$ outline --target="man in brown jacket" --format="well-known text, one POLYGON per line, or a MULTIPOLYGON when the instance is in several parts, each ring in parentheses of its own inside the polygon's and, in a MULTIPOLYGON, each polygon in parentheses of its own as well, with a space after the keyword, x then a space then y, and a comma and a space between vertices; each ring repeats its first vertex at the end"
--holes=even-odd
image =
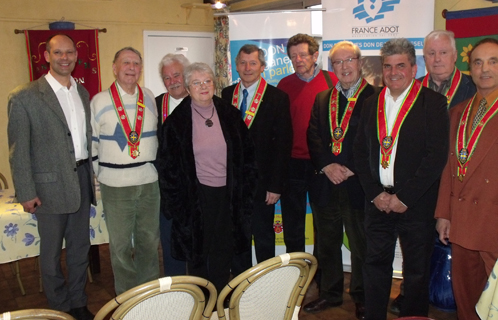
POLYGON ((477 94, 471 99, 463 102, 453 108, 450 113, 450 149, 449 160, 442 174, 438 201, 435 214, 440 240, 447 245, 449 240, 452 244, 452 262, 453 288, 457 306, 458 318, 468 320, 479 319, 475 307, 498 256, 498 233, 496 229, 498 222, 498 168, 495 163, 498 158, 498 117, 494 117, 498 112, 498 40, 487 38, 477 43, 469 55, 470 74, 477 88, 477 94))

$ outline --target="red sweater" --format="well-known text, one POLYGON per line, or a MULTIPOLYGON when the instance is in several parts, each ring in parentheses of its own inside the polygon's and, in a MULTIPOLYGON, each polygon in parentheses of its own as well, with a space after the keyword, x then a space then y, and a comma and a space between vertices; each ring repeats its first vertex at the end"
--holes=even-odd
MULTIPOLYGON (((317 76, 310 82, 306 82, 298 78, 295 73, 284 78, 278 83, 277 87, 288 94, 290 101, 290 109, 293 131, 293 143, 291 157, 301 159, 310 159, 307 143, 307 138, 306 134, 316 94, 329 88, 325 79, 323 72, 319 72, 317 76)), ((334 87, 338 80, 334 73, 329 72, 334 87)))

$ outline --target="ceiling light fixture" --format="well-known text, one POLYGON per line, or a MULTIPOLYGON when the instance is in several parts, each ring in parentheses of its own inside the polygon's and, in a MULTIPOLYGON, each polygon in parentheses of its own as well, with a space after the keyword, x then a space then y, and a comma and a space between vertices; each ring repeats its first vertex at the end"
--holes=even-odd
POLYGON ((218 0, 219 1, 216 1, 213 5, 212 3, 212 8, 215 9, 219 10, 225 8, 226 6, 226 4, 218 0))

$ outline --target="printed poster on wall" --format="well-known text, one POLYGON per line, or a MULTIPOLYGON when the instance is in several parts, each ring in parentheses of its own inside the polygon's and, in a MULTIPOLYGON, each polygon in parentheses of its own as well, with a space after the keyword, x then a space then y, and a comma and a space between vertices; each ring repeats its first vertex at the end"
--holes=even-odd
MULTIPOLYGON (((276 86, 281 79, 288 75, 295 73, 292 64, 287 54, 287 42, 289 38, 298 33, 302 33, 311 34, 311 11, 307 10, 300 11, 276 12, 233 14, 229 14, 229 27, 230 49, 232 73, 232 84, 240 81, 240 78, 236 70, 235 57, 242 46, 246 44, 254 44, 263 50, 265 54, 266 67, 262 75, 269 84, 276 86)), ((282 219, 281 213, 280 200, 275 207, 275 215, 274 228, 276 235, 276 255, 285 253, 285 247, 283 239, 283 234, 285 231, 285 223, 282 219)), ((311 210, 308 200, 306 212, 306 252, 312 252, 313 248, 313 231, 311 210)), ((253 263, 255 256, 253 253, 253 263)))
POLYGON ((242 46, 246 44, 253 44, 262 49, 265 53, 266 68, 262 76, 271 85, 276 86, 281 79, 295 72, 290 59, 287 55, 286 45, 289 38, 298 33, 311 34, 311 11, 292 11, 288 12, 277 12, 232 14, 229 15, 229 26, 230 48, 232 72, 232 83, 237 83, 240 79, 235 67, 235 57, 242 46))
MULTIPOLYGON (((324 67, 327 66, 328 70, 332 70, 328 56, 328 51, 337 43, 344 40, 348 40, 358 45, 364 58, 363 69, 363 75, 368 82, 375 86, 383 86, 382 79, 382 69, 380 59, 380 50, 384 43, 393 38, 399 38, 403 37, 409 39, 415 46, 417 59, 416 60, 418 68, 416 78, 426 75, 425 64, 423 57, 423 45, 425 36, 434 29, 434 0, 420 0, 416 1, 394 0, 322 0, 322 5, 325 10, 323 14, 323 52, 322 59, 324 67)), ((397 244, 394 263, 395 275, 401 275, 402 256, 399 244, 397 244)))
POLYGON ((418 69, 416 79, 426 74, 425 65, 423 58, 423 45, 425 36, 434 29, 434 0, 421 0, 417 1, 395 0, 323 0, 322 5, 325 10, 323 17, 323 65, 331 69, 327 53, 338 41, 347 40, 353 42, 360 48, 364 59, 363 73, 368 82, 378 86, 382 86, 382 70, 379 56, 381 46, 390 39, 403 37, 408 39, 415 45, 418 69))

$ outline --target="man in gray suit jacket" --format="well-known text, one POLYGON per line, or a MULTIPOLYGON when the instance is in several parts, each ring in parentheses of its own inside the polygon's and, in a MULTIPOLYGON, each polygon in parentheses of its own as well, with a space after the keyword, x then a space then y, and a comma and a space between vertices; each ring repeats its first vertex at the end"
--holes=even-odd
POLYGON ((91 135, 89 93, 70 76, 78 57, 74 41, 66 35, 55 35, 47 40, 45 59, 50 65, 50 72, 37 80, 15 89, 9 96, 8 109, 8 135, 12 175, 17 196, 25 211, 36 215, 40 237, 40 265, 43 284, 50 308, 67 312, 79 320, 93 319, 93 315, 87 309, 87 297, 84 291, 87 277, 88 253, 90 247, 89 230, 89 219, 90 205, 94 200, 94 193, 91 164, 91 135), (63 238, 66 242, 66 264, 68 272, 67 284, 62 273, 60 260, 63 238))

